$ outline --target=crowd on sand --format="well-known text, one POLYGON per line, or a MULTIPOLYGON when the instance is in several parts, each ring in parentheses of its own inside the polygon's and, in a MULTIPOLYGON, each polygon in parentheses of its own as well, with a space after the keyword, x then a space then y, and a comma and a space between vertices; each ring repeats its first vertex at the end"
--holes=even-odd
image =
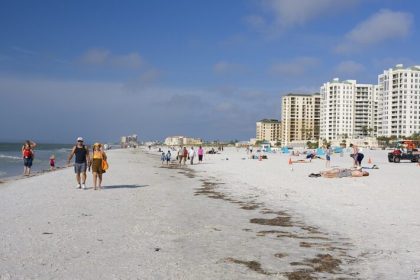
MULTIPOLYGON (((177 161, 179 165, 186 165, 187 159, 189 162, 191 166, 192 164, 193 166, 195 157, 198 156, 198 163, 202 163, 204 154, 204 150, 202 146, 198 146, 197 152, 192 146, 189 150, 188 148, 184 146, 185 147, 180 146, 180 147, 177 151, 174 149, 176 153, 176 161, 177 161)), ((161 151, 161 160, 163 165, 165 161, 168 166, 171 161, 172 154, 170 149, 166 153, 159 148, 159 151, 161 151)))
MULTIPOLYGON (((73 157, 76 158, 73 165, 77 183, 76 188, 79 189, 87 189, 86 185, 87 171, 92 172, 93 180, 93 190, 102 190, 102 176, 108 168, 108 163, 104 145, 97 142, 92 145, 92 153, 90 153, 88 146, 84 144, 84 140, 81 136, 76 139, 76 143, 72 148, 68 157, 67 166, 70 166, 70 163, 73 157)), ((30 176, 34 158, 35 158, 35 152, 34 150, 37 145, 34 141, 26 140, 21 149, 24 167, 23 176, 30 176)), ((51 154, 50 161, 50 170, 55 170, 55 156, 51 154)))
MULTIPOLYGON (((84 138, 78 137, 68 157, 67 165, 69 166, 73 157, 75 158, 74 165, 74 171, 76 175, 77 189, 87 189, 86 185, 87 171, 91 172, 93 177, 93 189, 98 190, 102 189, 102 183, 103 175, 108 168, 107 154, 105 153, 106 147, 100 143, 93 143, 91 153, 88 146, 84 144, 84 138)), ((331 168, 331 156, 333 151, 330 145, 323 147, 325 158, 319 156, 315 150, 304 153, 307 158, 292 161, 290 158, 289 164, 298 163, 306 163, 310 162, 314 159, 320 159, 325 160, 325 164, 326 170, 316 173, 310 173, 308 177, 340 178, 345 177, 358 177, 369 176, 369 172, 365 171, 366 167, 362 167, 362 162, 364 157, 357 145, 350 144, 351 152, 350 156, 354 165, 350 168, 331 168)), ((198 164, 202 163, 205 152, 201 145, 197 148, 191 147, 188 150, 186 146, 181 146, 177 149, 170 146, 166 153, 160 148, 162 165, 163 164, 169 165, 171 162, 180 166, 188 163, 191 165, 195 164, 195 160, 198 156, 198 164), (176 156, 173 158, 173 152, 176 156)), ((26 140, 22 147, 22 154, 24 166, 24 176, 29 176, 35 155, 34 150, 37 145, 34 141, 26 140)), ((214 154, 223 151, 223 146, 218 146, 217 151, 213 148, 207 151, 207 154, 214 154)), ((50 166, 50 170, 55 170, 55 156, 51 155, 49 159, 50 166)), ((253 152, 253 146, 246 147, 247 154, 251 154, 252 158, 256 158, 253 152)), ((292 156, 300 156, 300 151, 293 151, 292 156)), ((368 169, 379 169, 374 165, 368 169)), ((343 156, 342 151, 339 155, 343 156)))

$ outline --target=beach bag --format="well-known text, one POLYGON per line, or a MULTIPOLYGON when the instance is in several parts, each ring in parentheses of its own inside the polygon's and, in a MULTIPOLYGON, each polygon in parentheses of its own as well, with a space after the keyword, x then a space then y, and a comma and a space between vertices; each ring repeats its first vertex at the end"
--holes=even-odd
POLYGON ((107 161, 103 158, 102 159, 102 169, 104 173, 106 170, 108 170, 109 166, 107 161))

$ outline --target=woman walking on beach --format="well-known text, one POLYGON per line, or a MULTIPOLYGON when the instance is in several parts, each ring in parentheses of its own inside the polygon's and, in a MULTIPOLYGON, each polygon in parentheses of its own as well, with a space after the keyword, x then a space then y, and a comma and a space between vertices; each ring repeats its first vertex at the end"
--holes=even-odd
POLYGON ((184 147, 183 150, 183 161, 184 165, 186 165, 186 161, 189 155, 189 153, 186 147, 184 147))
POLYGON ((33 149, 36 145, 36 143, 32 141, 28 140, 27 140, 22 147, 22 153, 24 164, 24 170, 23 175, 25 176, 29 176, 31 171, 32 163, 33 165, 34 153, 33 149))
POLYGON ((104 151, 100 148, 103 146, 99 143, 95 143, 93 146, 93 154, 92 167, 91 165, 92 170, 94 187, 94 190, 101 189, 102 179, 102 174, 106 171, 104 170, 103 169, 103 161, 106 161, 107 157, 104 151))
POLYGON ((199 146, 199 148, 197 152, 198 154, 199 163, 202 163, 204 151, 202 147, 203 146, 199 146))
POLYGON ((183 157, 183 149, 181 145, 179 151, 178 149, 178 154, 177 158, 179 161, 179 165, 183 164, 182 163, 183 157))

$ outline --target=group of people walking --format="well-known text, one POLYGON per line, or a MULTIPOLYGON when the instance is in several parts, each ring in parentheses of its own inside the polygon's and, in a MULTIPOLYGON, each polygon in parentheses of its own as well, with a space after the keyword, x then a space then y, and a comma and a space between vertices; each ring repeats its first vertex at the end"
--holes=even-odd
POLYGON ((203 159, 204 151, 201 145, 197 150, 197 153, 194 149, 194 147, 191 147, 188 151, 186 147, 180 147, 180 149, 178 151, 177 158, 180 166, 182 164, 186 165, 186 161, 189 160, 191 165, 193 165, 195 156, 198 155, 198 159, 199 163, 202 163, 203 159))
POLYGON ((93 178, 94 190, 102 189, 102 174, 105 173, 108 166, 106 153, 102 149, 102 144, 98 143, 94 143, 92 150, 92 160, 90 156, 89 149, 84 144, 84 139, 81 137, 77 137, 77 144, 73 147, 68 159, 68 165, 69 165, 73 156, 75 157, 74 170, 76 174, 77 188, 80 189, 86 189, 86 173, 87 169, 92 172, 93 178))
MULTIPOLYGON (((87 170, 92 171, 93 179, 94 190, 102 189, 102 174, 105 173, 108 168, 107 156, 103 149, 103 145, 100 143, 95 143, 92 147, 92 157, 88 148, 84 143, 84 139, 78 136, 76 145, 72 149, 68 158, 67 164, 69 165, 73 157, 75 158, 74 167, 74 171, 76 175, 77 187, 79 189, 86 189, 87 170)), ((37 144, 33 141, 27 140, 22 147, 22 154, 24 166, 24 175, 29 177, 35 155, 34 150, 37 144)), ((50 156, 50 169, 55 170, 55 156, 50 156)))

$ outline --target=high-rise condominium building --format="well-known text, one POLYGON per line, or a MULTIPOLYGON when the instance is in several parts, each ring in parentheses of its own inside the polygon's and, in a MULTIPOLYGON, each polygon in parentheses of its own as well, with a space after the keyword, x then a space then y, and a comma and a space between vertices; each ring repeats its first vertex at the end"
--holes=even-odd
POLYGON ((264 140, 269 141, 279 141, 281 136, 281 124, 282 123, 277 120, 273 119, 264 119, 257 122, 256 123, 256 140, 260 141, 264 140))
POLYGON ((379 86, 378 93, 378 136, 389 136, 394 135, 398 137, 407 137, 413 134, 420 132, 420 66, 416 66, 404 68, 402 64, 398 64, 393 68, 386 70, 378 76, 378 82, 379 86))
POLYGON ((294 141, 318 140, 320 128, 320 95, 317 93, 312 95, 306 94, 294 94, 292 93, 282 97, 282 111, 281 115, 282 127, 282 144, 287 145, 294 141))
POLYGON ((377 111, 377 86, 370 84, 359 84, 354 80, 339 81, 337 77, 333 81, 325 83, 321 88, 321 120, 320 139, 333 140, 344 138, 358 138, 375 134, 376 129, 377 111))

